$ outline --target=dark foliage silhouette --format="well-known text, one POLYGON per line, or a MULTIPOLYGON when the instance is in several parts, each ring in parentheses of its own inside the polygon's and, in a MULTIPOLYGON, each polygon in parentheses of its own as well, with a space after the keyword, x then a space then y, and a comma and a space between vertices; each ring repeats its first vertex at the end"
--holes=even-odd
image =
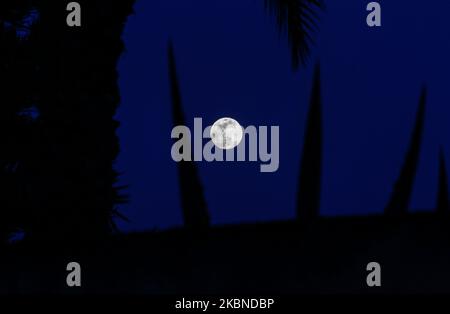
MULTIPOLYGON (((185 226, 191 229, 203 229, 209 225, 209 216, 206 203, 204 198, 203 191, 196 165, 194 161, 182 161, 178 163, 179 182, 181 197, 181 203, 184 222, 185 226)), ((169 73, 172 102, 173 122, 173 126, 185 125, 185 120, 182 105, 182 99, 178 80, 173 45, 169 41, 168 48, 169 73)))
POLYGON ((450 209, 449 202, 448 183, 447 168, 446 170, 445 155, 443 150, 441 147, 439 155, 439 169, 438 190, 436 208, 437 213, 442 214, 448 214, 450 209))
POLYGON ((315 69, 309 111, 307 118, 302 159, 301 157, 297 205, 297 217, 302 221, 308 220, 319 216, 321 192, 322 160, 323 131, 322 130, 322 111, 321 88, 320 67, 318 63, 315 69))
POLYGON ((265 4, 266 8, 271 14, 275 16, 280 33, 287 32, 288 41, 291 51, 292 66, 296 71, 300 65, 305 63, 310 53, 311 46, 314 42, 312 34, 317 28, 317 24, 318 18, 317 11, 323 9, 324 5, 322 0, 265 0, 265 4))
POLYGON ((5 0, 0 3, 0 23, 3 27, 9 25, 14 29, 18 29, 26 27, 23 22, 23 18, 35 7, 34 4, 37 0, 5 0))
POLYGON ((119 188, 115 186, 118 174, 112 166, 119 152, 119 143, 115 132, 119 124, 114 118, 120 99, 116 68, 118 60, 124 48, 121 37, 123 28, 127 18, 132 12, 134 1, 130 0, 114 2, 98 0, 81 2, 83 9, 83 27, 76 29, 61 26, 65 21, 65 14, 56 14, 65 9, 66 3, 62 2, 55 7, 54 1, 42 1, 40 8, 41 19, 36 34, 37 40, 44 49, 38 50, 42 69, 41 97, 38 105, 41 112, 44 127, 42 139, 43 145, 41 160, 45 160, 45 167, 36 167, 38 177, 46 182, 48 198, 44 201, 49 219, 35 226, 34 232, 48 234, 49 229, 58 234, 64 234, 78 241, 82 239, 94 239, 108 234, 114 229, 113 218, 116 212, 116 205, 124 201, 119 188))
MULTIPOLYGON (((25 231, 28 239, 41 243, 62 243, 66 245, 93 242, 111 233, 115 227, 113 218, 120 215, 115 207, 127 200, 121 191, 125 188, 117 186, 118 173, 112 167, 120 149, 116 132, 119 123, 113 119, 120 100, 116 68, 119 57, 124 49, 121 36, 126 19, 132 12, 133 0, 114 2, 102 0, 80 1, 83 8, 83 26, 79 28, 66 27, 66 1, 17 1, 18 7, 1 3, 0 9, 7 7, 13 14, 1 11, 0 19, 15 17, 15 22, 7 22, 8 27, 16 31, 26 28, 29 33, 25 39, 14 39, 20 44, 5 44, 6 47, 16 48, 13 58, 22 68, 0 73, 10 84, 5 89, 11 91, 12 97, 3 96, 2 128, 6 128, 15 137, 10 140, 17 147, 7 147, 8 153, 16 156, 2 158, 1 185, 9 184, 5 194, 9 194, 4 204, 14 204, 15 209, 9 208, 4 211, 14 213, 10 223, 1 226, 4 235, 19 227, 25 231), (23 22, 24 15, 31 10, 38 12, 39 17, 33 26, 23 22), (36 119, 22 113, 31 107, 39 115, 36 119), (17 53, 24 44, 29 55, 23 58, 17 53), (17 74, 21 80, 14 79, 17 74)), ((2 42, 6 39, 4 23, 0 23, 2 42)))
POLYGON ((422 139, 425 120, 425 115, 427 92, 426 88, 424 87, 421 94, 413 133, 412 134, 410 145, 402 168, 399 176, 395 184, 389 201, 385 209, 385 213, 388 215, 397 216, 401 216, 407 214, 412 194, 413 187, 418 166, 421 148, 422 139))
POLYGON ((23 229, 24 225, 23 217, 28 214, 25 200, 26 196, 24 174, 24 157, 30 154, 30 147, 35 129, 35 126, 24 112, 32 106, 36 94, 34 89, 35 73, 30 43, 19 38, 18 31, 22 29, 24 16, 33 9, 28 1, 5 1, 0 4, 0 61, 0 93, 1 97, 0 116, 0 141, 2 145, 0 156, 0 204, 1 208, 0 221, 0 242, 5 243, 11 233, 23 229))

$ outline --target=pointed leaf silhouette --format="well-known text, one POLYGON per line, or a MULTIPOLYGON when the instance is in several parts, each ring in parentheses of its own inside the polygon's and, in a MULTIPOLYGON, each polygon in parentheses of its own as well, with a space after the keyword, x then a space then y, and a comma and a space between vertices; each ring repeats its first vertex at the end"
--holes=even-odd
POLYGON ((54 13, 66 10, 66 1, 33 1, 40 17, 33 23, 30 36, 26 41, 32 52, 33 67, 37 72, 33 88, 36 92, 32 103, 41 115, 36 124, 40 126, 36 133, 33 154, 27 154, 23 163, 24 173, 28 174, 27 193, 31 204, 28 216, 38 217, 32 219, 25 217, 28 225, 24 229, 35 242, 59 244, 66 241, 72 246, 77 246, 107 237, 113 230, 118 205, 128 200, 121 189, 116 189, 118 175, 113 166, 120 150, 117 132, 119 124, 115 117, 120 103, 117 63, 125 47, 122 38, 125 23, 133 8, 134 0, 112 1, 105 6, 103 1, 83 1, 83 8, 88 14, 83 15, 83 26, 77 33, 71 29, 57 26, 65 22, 66 16, 54 13))
POLYGON ((436 211, 440 214, 447 214, 450 208, 449 204, 448 183, 448 179, 445 160, 445 155, 443 149, 441 148, 439 156, 439 176, 438 191, 436 207, 436 211))
POLYGON ((309 55, 311 46, 314 42, 311 34, 317 29, 317 22, 318 18, 317 13, 317 9, 323 9, 324 5, 322 0, 265 0, 265 6, 268 11, 275 16, 277 23, 280 32, 287 32, 288 41, 291 51, 292 65, 294 70, 298 69, 300 65, 305 63, 309 55))
POLYGON ((311 96, 309 113, 307 118, 307 122, 303 152, 300 169, 300 173, 298 190, 297 211, 297 215, 300 220, 313 218, 319 216, 320 209, 322 162, 322 107, 321 98, 320 67, 318 64, 315 69, 313 86, 311 96))
POLYGON ((413 187, 418 166, 425 120, 425 112, 427 93, 426 87, 424 87, 421 94, 420 99, 418 112, 417 112, 415 125, 411 140, 410 146, 408 151, 400 174, 395 184, 389 201, 385 209, 385 213, 389 215, 399 216, 407 214, 412 194, 413 187))
MULTIPOLYGON (((183 213, 184 223, 186 227, 194 229, 201 229, 209 226, 209 215, 203 193, 203 189, 201 184, 196 165, 194 161, 180 161, 178 164, 178 168, 180 188, 181 198, 181 204, 183 213)), ((185 121, 182 106, 182 100, 178 80, 173 46, 171 42, 169 42, 168 49, 169 71, 171 93, 172 99, 173 121, 174 126, 185 125, 185 121)))

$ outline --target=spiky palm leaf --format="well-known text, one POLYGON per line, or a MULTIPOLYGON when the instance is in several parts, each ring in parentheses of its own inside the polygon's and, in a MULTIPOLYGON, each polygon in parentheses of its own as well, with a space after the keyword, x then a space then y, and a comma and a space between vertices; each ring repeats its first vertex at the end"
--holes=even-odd
POLYGON ((425 125, 425 115, 426 109, 427 91, 426 87, 423 87, 419 103, 419 108, 417 112, 415 124, 407 154, 406 154, 404 163, 399 176, 395 184, 389 201, 385 209, 386 214, 394 216, 401 216, 407 214, 409 207, 409 205, 412 195, 414 183, 419 163, 420 152, 421 150, 423 133, 425 125))
POLYGON ((316 64, 312 89, 311 94, 310 107, 307 119, 304 144, 300 168, 299 187, 298 185, 297 215, 299 219, 303 221, 312 219, 319 216, 320 208, 321 189, 323 137, 322 112, 321 86, 320 69, 320 65, 316 64))
POLYGON ((450 199, 448 189, 448 180, 446 164, 445 159, 445 155, 442 147, 439 154, 439 162, 438 193, 437 198, 436 209, 439 214, 446 214, 450 211, 449 203, 450 199))
POLYGON ((324 8, 323 0, 264 0, 266 9, 273 15, 275 16, 280 33, 281 32, 287 33, 288 41, 291 50, 292 64, 293 68, 297 70, 301 64, 305 64, 310 53, 311 46, 314 42, 311 34, 317 29, 318 15, 318 11, 324 8))
MULTIPOLYGON (((194 230, 201 230, 209 226, 210 222, 209 214, 203 192, 203 189, 195 162, 183 161, 179 161, 178 166, 182 210, 185 226, 194 230)), ((173 122, 173 126, 185 125, 185 120, 183 110, 181 93, 178 78, 173 45, 169 41, 168 48, 169 79, 172 102, 173 122)))

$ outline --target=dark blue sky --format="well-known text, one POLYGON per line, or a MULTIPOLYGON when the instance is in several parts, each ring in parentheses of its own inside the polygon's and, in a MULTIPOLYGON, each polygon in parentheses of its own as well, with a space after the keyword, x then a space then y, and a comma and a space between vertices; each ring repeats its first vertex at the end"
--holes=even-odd
POLYGON ((426 128, 419 172, 417 177, 412 207, 418 209, 434 207, 437 178, 437 156, 439 144, 444 144, 449 161, 450 149, 450 97, 448 90, 450 67, 450 27, 447 23, 450 4, 443 1, 382 1, 382 28, 372 29, 365 24, 367 0, 326 1, 327 9, 321 16, 320 29, 309 65, 297 73, 291 72, 289 51, 286 40, 278 36, 273 19, 266 14, 262 0, 156 0, 148 1, 140 0, 135 7, 136 14, 129 19, 124 36, 127 49, 120 62, 120 83, 123 102, 118 113, 122 151, 116 167, 123 172, 122 182, 130 184, 131 203, 121 209, 133 222, 119 224, 125 230, 159 229, 181 225, 176 165, 171 158, 171 119, 166 50, 169 37, 174 41, 186 117, 191 125, 194 117, 202 117, 207 124, 212 124, 218 117, 231 116, 244 125, 280 125, 280 167, 277 173, 260 173, 258 163, 200 163, 199 167, 213 223, 217 224, 294 218, 299 163, 312 77, 312 67, 317 60, 321 61, 324 116, 325 123, 322 215, 368 214, 382 211, 401 167, 414 121, 421 85, 426 83, 429 88, 426 128), (229 191, 230 200, 224 201, 223 190, 229 191))

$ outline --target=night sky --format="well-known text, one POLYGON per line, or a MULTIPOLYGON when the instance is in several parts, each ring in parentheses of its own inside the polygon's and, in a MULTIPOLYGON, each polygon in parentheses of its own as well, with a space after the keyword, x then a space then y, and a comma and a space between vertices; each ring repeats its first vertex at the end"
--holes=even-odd
POLYGON ((259 173, 259 163, 243 162, 198 163, 213 224, 278 220, 294 218, 299 165, 314 64, 320 60, 322 71, 322 86, 324 117, 324 161, 321 214, 326 215, 347 215, 381 213, 387 201, 403 161, 414 122, 421 86, 427 84, 429 93, 424 141, 412 205, 413 209, 426 209, 435 206, 439 144, 443 145, 450 162, 450 97, 448 84, 450 72, 450 28, 447 15, 450 10, 450 3, 442 1, 382 1, 382 27, 377 29, 366 26, 366 0, 326 1, 327 9, 321 14, 320 29, 315 35, 316 43, 308 65, 298 72, 291 71, 290 54, 286 39, 278 36, 274 19, 265 13, 263 0, 155 0, 149 1, 139 0, 135 8, 136 14, 129 19, 124 35, 127 50, 119 65, 122 104, 117 116, 121 123, 119 131, 122 152, 115 167, 123 173, 122 182, 130 185, 129 191, 131 202, 120 209, 132 222, 119 224, 123 230, 162 229, 182 225, 176 163, 171 160, 171 107, 167 68, 167 43, 170 37, 174 44, 186 118, 190 127, 195 117, 202 117, 205 124, 211 124, 220 117, 232 116, 243 125, 280 125, 280 167, 277 173, 259 173))

